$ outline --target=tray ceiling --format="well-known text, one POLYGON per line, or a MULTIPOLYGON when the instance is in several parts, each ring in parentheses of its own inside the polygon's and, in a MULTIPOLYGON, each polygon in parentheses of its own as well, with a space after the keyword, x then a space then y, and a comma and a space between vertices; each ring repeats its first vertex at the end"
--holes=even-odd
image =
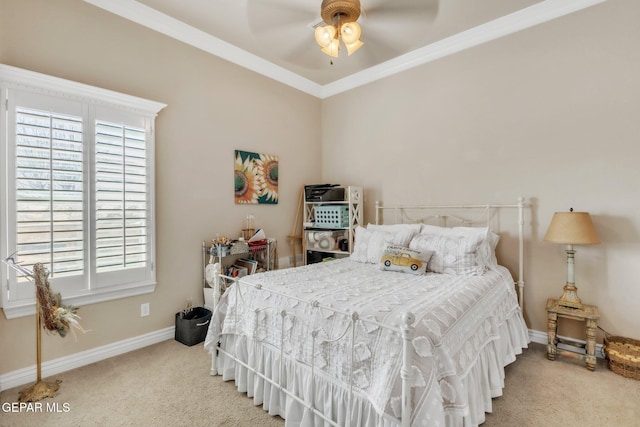
POLYGON ((89 3, 225 59, 318 97, 324 98, 410 68, 602 2, 607 0, 361 0, 362 14, 358 21, 362 28, 363 47, 349 57, 343 51, 335 60, 323 54, 314 39, 314 25, 321 23, 320 10, 321 0, 192 0, 186 1, 164 0, 84 0, 89 3))

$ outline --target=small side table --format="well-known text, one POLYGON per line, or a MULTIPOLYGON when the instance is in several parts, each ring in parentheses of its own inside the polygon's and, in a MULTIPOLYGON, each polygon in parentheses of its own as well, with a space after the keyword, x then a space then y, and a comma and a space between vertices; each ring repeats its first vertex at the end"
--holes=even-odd
POLYGON ((594 371, 596 364, 596 358, 595 353, 597 324, 600 317, 598 306, 588 305, 584 304, 581 309, 572 308, 560 306, 557 299, 548 299, 546 307, 548 322, 548 334, 547 357, 550 360, 555 360, 556 355, 566 356, 585 361, 587 369, 594 371), (574 341, 563 340, 557 336, 557 324, 558 318, 566 318, 586 322, 586 344, 583 345, 586 353, 576 352, 570 350, 560 349, 557 346, 558 342, 576 345, 574 341))

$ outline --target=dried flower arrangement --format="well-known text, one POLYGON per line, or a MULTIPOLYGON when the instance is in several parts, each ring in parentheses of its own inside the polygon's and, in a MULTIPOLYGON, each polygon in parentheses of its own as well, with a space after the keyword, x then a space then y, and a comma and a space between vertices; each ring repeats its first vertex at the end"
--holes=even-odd
POLYGON ((62 380, 50 381, 43 381, 41 373, 41 340, 40 327, 49 332, 57 332, 61 337, 65 337, 70 329, 75 334, 72 328, 76 328, 86 333, 77 320, 81 318, 77 314, 78 308, 62 304, 60 293, 53 293, 48 280, 49 272, 43 264, 39 263, 34 264, 32 272, 16 263, 12 255, 2 261, 26 277, 34 279, 36 287, 36 336, 37 340, 36 353, 36 370, 37 378, 36 383, 19 392, 19 402, 35 402, 48 397, 54 398, 62 380))
POLYGON ((192 299, 190 298, 186 300, 185 308, 181 310, 179 315, 181 319, 182 318, 186 318, 184 317, 187 316, 193 311, 193 306, 192 299))
POLYGON ((231 245, 232 241, 227 237, 223 235, 224 236, 217 237, 216 239, 212 239, 212 243, 215 245, 231 245))
POLYGON ((40 307, 40 314, 44 329, 50 332, 57 332, 61 337, 65 337, 72 327, 86 333, 77 320, 81 318, 77 314, 78 308, 73 306, 62 304, 60 293, 52 293, 48 279, 49 271, 40 263, 36 263, 33 267, 33 276, 35 280, 37 296, 40 307))
POLYGON ((227 237, 223 235, 224 236, 219 236, 212 240, 212 252, 218 256, 222 257, 224 256, 228 256, 230 251, 233 246, 232 240, 227 237))

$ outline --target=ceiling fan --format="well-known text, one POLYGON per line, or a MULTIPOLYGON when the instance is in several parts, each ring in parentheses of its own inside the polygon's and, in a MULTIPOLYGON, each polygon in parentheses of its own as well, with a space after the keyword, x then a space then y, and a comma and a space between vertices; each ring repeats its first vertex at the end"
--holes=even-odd
POLYGON ((429 23, 437 16, 439 0, 247 0, 247 16, 250 32, 274 55, 286 61, 304 68, 317 69, 327 66, 327 54, 335 58, 350 55, 366 44, 350 61, 364 62, 381 62, 421 46, 420 37, 428 33, 429 23), (345 49, 338 48, 340 39, 345 49), (322 49, 317 49, 319 43, 322 49))
POLYGON ((319 25, 315 27, 315 40, 321 47, 322 52, 332 57, 338 57, 341 38, 346 48, 349 56, 361 47, 364 43, 360 40, 361 34, 361 28, 357 21, 361 13, 360 0, 323 0, 321 6, 321 17, 326 25, 319 25))

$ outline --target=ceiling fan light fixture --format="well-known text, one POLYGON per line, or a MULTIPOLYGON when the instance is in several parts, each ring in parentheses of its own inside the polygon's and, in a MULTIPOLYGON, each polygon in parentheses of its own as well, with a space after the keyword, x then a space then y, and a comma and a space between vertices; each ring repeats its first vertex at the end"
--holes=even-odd
POLYGON ((326 54, 332 57, 337 58, 339 53, 340 46, 339 45, 339 41, 337 38, 333 38, 335 39, 332 39, 328 46, 322 48, 321 51, 326 54))
POLYGON ((315 39, 319 46, 323 48, 327 48, 331 44, 332 40, 335 40, 336 32, 336 28, 330 24, 325 26, 320 26, 315 29, 315 39))
POLYGON ((361 33, 361 29, 360 25, 356 22, 349 22, 342 25, 341 30, 341 37, 346 46, 348 44, 353 44, 360 40, 361 33))
POLYGON ((353 43, 349 44, 345 43, 345 46, 347 50, 349 56, 357 50, 365 43, 361 42, 363 41, 357 40, 353 43))
POLYGON ((346 48, 349 56, 364 44, 360 39, 361 33, 361 27, 356 21, 359 17, 361 12, 359 0, 323 0, 321 7, 321 15, 324 22, 329 25, 316 27, 315 32, 315 37, 316 41, 322 48, 322 52, 333 57, 337 57, 340 47, 339 43, 341 38, 346 48))
POLYGON ((361 10, 360 1, 358 0, 323 0, 321 6, 321 18, 328 24, 337 24, 336 19, 338 16, 341 20, 341 22, 354 22, 359 18, 361 10))

